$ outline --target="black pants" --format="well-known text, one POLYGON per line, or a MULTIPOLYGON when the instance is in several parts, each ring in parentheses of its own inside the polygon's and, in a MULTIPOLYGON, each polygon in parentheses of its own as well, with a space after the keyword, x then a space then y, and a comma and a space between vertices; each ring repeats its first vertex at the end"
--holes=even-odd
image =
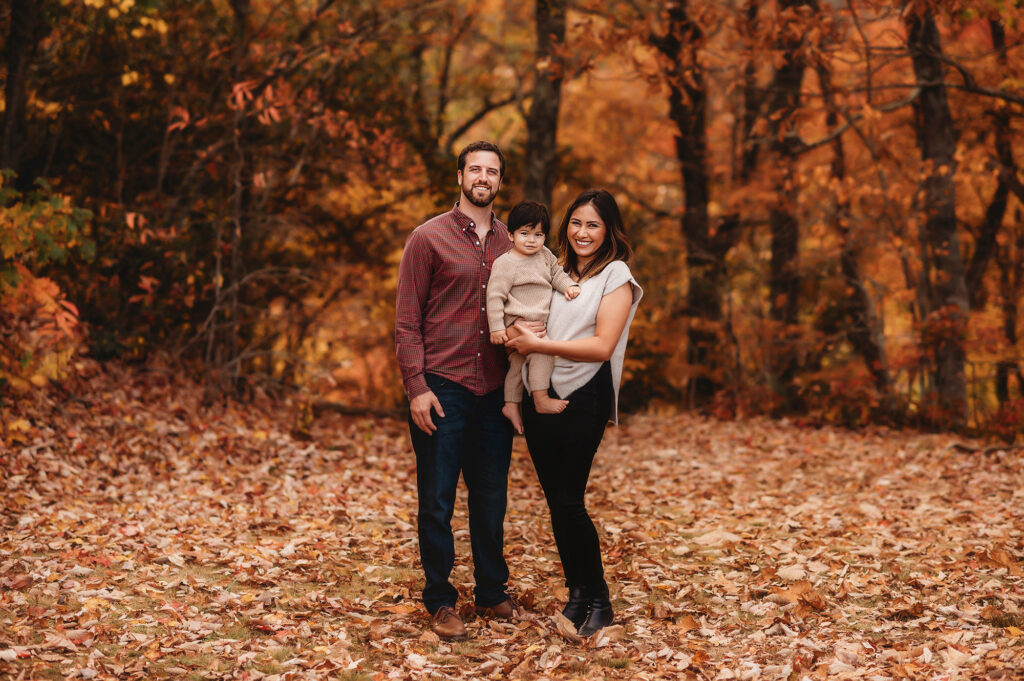
POLYGON ((522 408, 527 445, 549 508, 554 536, 568 587, 599 587, 605 585, 598 534, 586 508, 584 497, 591 467, 610 415, 613 393, 610 364, 606 361, 590 381, 567 397, 569 404, 562 413, 553 415, 538 414, 529 396, 524 396, 522 408))

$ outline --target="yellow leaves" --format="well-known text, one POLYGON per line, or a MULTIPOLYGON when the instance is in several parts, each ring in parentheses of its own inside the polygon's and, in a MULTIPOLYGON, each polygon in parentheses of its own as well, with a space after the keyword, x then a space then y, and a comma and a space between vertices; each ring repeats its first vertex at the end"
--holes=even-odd
POLYGON ((138 72, 134 70, 126 70, 121 77, 121 82, 123 86, 130 86, 138 83, 140 76, 138 72))
POLYGON ((28 444, 32 439, 32 427, 30 423, 27 419, 21 418, 7 424, 6 432, 6 439, 8 444, 15 445, 21 445, 28 444))
POLYGON ((168 24, 163 19, 144 16, 139 18, 138 22, 143 27, 149 28, 161 35, 164 35, 168 32, 169 28, 168 24))
MULTIPOLYGON (((87 7, 100 10, 106 8, 108 16, 112 19, 117 19, 120 15, 128 13, 136 4, 136 0, 82 0, 82 3, 87 7)), ((62 4, 70 4, 70 0, 62 0, 62 4)))

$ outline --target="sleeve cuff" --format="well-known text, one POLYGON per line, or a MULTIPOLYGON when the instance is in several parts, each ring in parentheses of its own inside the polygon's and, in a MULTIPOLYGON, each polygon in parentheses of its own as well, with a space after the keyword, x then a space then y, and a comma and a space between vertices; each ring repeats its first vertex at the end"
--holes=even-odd
POLYGON ((426 382, 425 375, 421 373, 415 376, 409 378, 406 384, 406 390, 409 401, 420 395, 429 391, 430 389, 426 382))

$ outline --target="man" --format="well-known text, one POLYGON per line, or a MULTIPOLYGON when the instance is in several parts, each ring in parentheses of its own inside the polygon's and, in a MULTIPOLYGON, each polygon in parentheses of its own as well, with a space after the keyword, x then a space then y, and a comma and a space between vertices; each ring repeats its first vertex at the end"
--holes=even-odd
POLYGON ((455 609, 458 592, 448 581, 454 564, 454 541, 451 525, 460 471, 468 489, 469 525, 474 568, 476 613, 486 617, 511 618, 519 613, 519 606, 505 591, 509 573, 503 554, 503 530, 512 439, 512 425, 501 413, 507 361, 503 347, 490 344, 486 308, 486 288, 493 261, 511 248, 507 228, 494 216, 492 205, 505 172, 505 160, 498 147, 490 142, 473 142, 459 153, 457 177, 462 195, 453 209, 418 226, 407 239, 399 270, 396 311, 396 352, 410 406, 410 432, 417 463, 418 527, 421 561, 425 575, 423 602, 431 616, 431 629, 443 639, 463 639, 467 632, 455 609))

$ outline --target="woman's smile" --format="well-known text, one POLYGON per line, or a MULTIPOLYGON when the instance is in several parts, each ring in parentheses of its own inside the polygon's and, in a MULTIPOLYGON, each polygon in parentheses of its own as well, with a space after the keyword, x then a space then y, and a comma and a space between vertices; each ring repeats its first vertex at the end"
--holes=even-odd
POLYGON ((606 225, 593 205, 589 203, 581 206, 574 211, 570 218, 567 228, 567 234, 570 243, 578 259, 578 265, 581 270, 595 257, 604 243, 606 235, 606 225))

